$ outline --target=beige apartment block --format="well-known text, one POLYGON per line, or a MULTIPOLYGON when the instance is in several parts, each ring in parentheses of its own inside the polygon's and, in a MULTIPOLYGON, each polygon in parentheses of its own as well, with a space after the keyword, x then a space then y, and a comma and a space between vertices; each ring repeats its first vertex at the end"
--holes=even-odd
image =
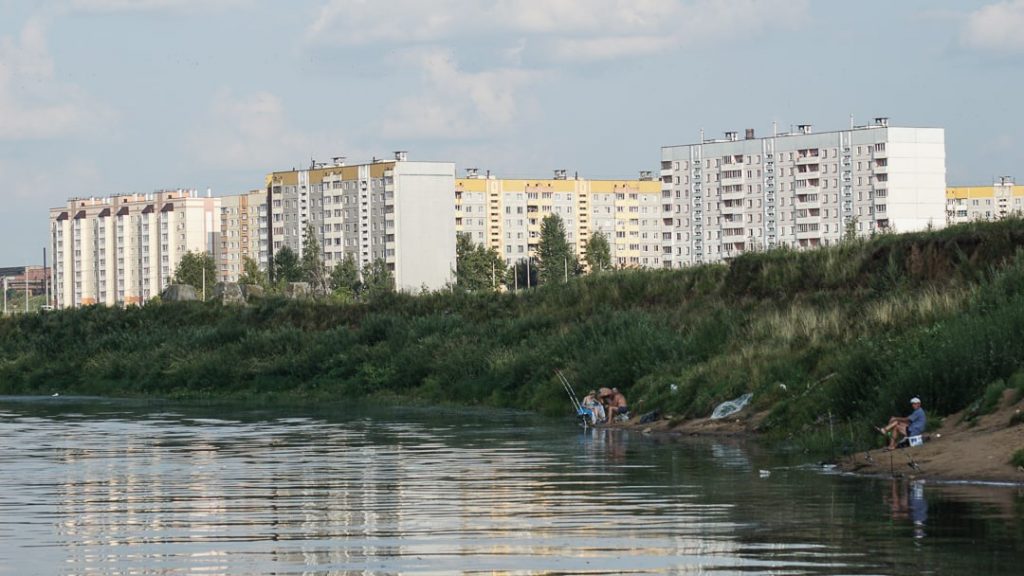
POLYGON ((265 190, 255 190, 245 194, 221 197, 220 220, 220 236, 217 243, 216 258, 219 280, 227 282, 237 282, 242 273, 245 259, 250 258, 259 264, 262 269, 266 269, 269 256, 267 230, 268 217, 267 206, 267 195, 265 190))
POLYGON ((576 176, 568 177, 566 171, 558 169, 552 179, 501 179, 469 168, 465 178, 456 179, 455 195, 456 231, 469 234, 474 242, 495 249, 510 264, 536 256, 543 219, 552 214, 559 215, 565 227, 567 240, 582 260, 586 244, 595 232, 600 231, 608 239, 613 264, 622 267, 660 267, 662 258, 661 185, 644 172, 640 180, 592 180, 576 176))
POLYGON ((947 189, 947 223, 951 225, 974 221, 984 221, 999 220, 1008 216, 1024 214, 1024 186, 1016 185, 1012 177, 1006 176, 1000 178, 990 186, 951 187, 947 189))
POLYGON ((751 129, 741 139, 738 132, 727 132, 724 139, 704 139, 698 144, 665 147, 662 151, 662 176, 665 234, 663 265, 676 267, 727 260, 748 251, 780 247, 809 248, 839 242, 849 229, 861 236, 883 231, 910 232, 946 225, 946 192, 944 130, 937 128, 890 127, 886 118, 877 118, 872 124, 816 134, 810 125, 801 125, 794 131, 757 139, 751 129))
POLYGON ((219 233, 220 198, 202 197, 194 190, 174 190, 101 198, 74 198, 63 207, 50 209, 51 250, 54 256, 53 285, 55 307, 64 308, 99 304, 110 305, 137 305, 159 294, 170 282, 182 255, 190 251, 213 253, 219 233))
POLYGON ((455 267, 455 216, 451 195, 455 185, 454 163, 409 161, 405 152, 397 152, 393 160, 375 160, 369 163, 348 165, 339 157, 328 163, 314 162, 308 169, 275 172, 266 176, 266 190, 270 220, 268 242, 272 255, 286 246, 302 257, 303 235, 307 224, 312 224, 319 237, 326 266, 333 267, 350 255, 361 268, 380 258, 393 273, 397 289, 409 292, 440 289, 452 281, 455 267))

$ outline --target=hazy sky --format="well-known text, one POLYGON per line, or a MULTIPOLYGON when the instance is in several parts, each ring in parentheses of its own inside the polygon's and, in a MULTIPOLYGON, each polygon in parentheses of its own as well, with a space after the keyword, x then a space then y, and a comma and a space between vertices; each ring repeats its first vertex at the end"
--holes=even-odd
POLYGON ((95 196, 185 187, 227 194, 262 187, 264 174, 343 154, 356 162, 404 148, 412 159, 456 161, 458 168, 479 167, 506 176, 547 177, 555 167, 597 178, 634 177, 639 169, 658 169, 661 145, 695 142, 702 127, 710 136, 750 127, 767 134, 773 125, 813 123, 819 132, 885 115, 896 125, 945 127, 950 184, 987 183, 996 175, 1014 175, 1024 182, 1024 0, 857 0, 34 0, 0 0, 0 175, 3 185, 0 213, 0 266, 39 262, 47 236, 47 210, 73 196, 95 196))

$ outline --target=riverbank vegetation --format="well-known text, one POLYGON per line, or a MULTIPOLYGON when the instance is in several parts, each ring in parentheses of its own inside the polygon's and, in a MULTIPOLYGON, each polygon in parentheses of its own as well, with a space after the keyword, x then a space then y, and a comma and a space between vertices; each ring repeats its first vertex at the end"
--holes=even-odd
POLYGON ((297 397, 320 401, 362 397, 515 407, 551 413, 565 412, 568 402, 553 373, 561 368, 583 393, 590 388, 617 386, 626 392, 635 413, 655 409, 678 418, 707 417, 718 403, 752 391, 754 410, 768 413, 760 429, 778 438, 793 436, 805 442, 835 437, 852 446, 869 441, 870 425, 907 411, 910 396, 921 396, 930 415, 952 414, 978 402, 983 409, 994 387, 1018 387, 1024 377, 1024 220, 962 225, 940 231, 878 237, 805 252, 783 250, 743 255, 728 264, 677 270, 618 270, 576 277, 559 261, 562 280, 515 293, 460 289, 412 296, 382 290, 358 301, 294 301, 271 297, 242 308, 208 303, 153 304, 124 310, 95 307, 10 318, 0 322, 0 393, 213 397, 297 397))

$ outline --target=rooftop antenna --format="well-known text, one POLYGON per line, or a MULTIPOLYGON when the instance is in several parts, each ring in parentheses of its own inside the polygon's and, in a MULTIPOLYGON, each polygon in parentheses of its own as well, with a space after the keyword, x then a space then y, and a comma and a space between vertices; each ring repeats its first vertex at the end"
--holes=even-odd
POLYGON ((851 114, 849 116, 849 125, 851 130, 853 129, 855 125, 854 122, 854 116, 855 115, 851 114))
POLYGON ((777 121, 773 121, 772 123, 773 133, 773 137, 777 137, 778 133, 778 125, 777 121))

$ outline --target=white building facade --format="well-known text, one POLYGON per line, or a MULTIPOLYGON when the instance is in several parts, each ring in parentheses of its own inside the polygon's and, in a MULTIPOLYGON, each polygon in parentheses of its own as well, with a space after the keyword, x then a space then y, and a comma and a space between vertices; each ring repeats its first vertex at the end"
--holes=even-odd
POLYGON ((174 190, 153 193, 71 200, 64 207, 50 209, 51 250, 54 256, 53 275, 54 305, 59 308, 93 305, 137 305, 159 294, 170 283, 181 257, 188 252, 213 253, 219 234, 220 198, 202 197, 194 190, 174 190))
POLYGON ((409 161, 404 152, 398 152, 393 160, 346 166, 339 157, 329 164, 315 164, 308 169, 273 173, 267 176, 267 194, 271 221, 268 230, 268 244, 275 253, 286 246, 301 257, 305 227, 310 223, 318 235, 326 267, 331 268, 351 255, 361 269, 377 259, 382 260, 393 273, 397 289, 410 292, 441 289, 452 280, 455 267, 455 207, 452 201, 452 191, 455 187, 455 167, 453 163, 409 161))
POLYGON ((836 243, 850 232, 863 236, 882 231, 908 232, 946 225, 946 186, 944 129, 890 127, 886 118, 877 118, 873 124, 840 131, 817 133, 807 124, 792 132, 758 139, 750 129, 741 140, 737 132, 728 132, 724 139, 662 148, 663 267, 678 267, 723 261, 749 251, 783 247, 808 248, 836 243))

